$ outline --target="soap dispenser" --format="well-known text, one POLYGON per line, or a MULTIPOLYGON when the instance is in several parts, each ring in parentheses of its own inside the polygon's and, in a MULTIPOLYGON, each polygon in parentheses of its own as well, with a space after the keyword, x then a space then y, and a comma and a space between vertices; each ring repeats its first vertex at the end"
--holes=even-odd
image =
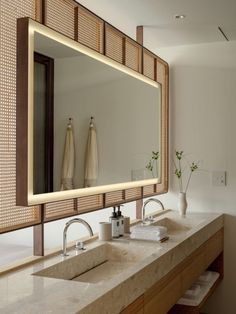
POLYGON ((124 235, 124 217, 121 212, 120 207, 124 205, 120 205, 119 204, 117 213, 117 217, 119 220, 119 235, 122 236, 124 235))
POLYGON ((111 217, 110 215, 110 220, 112 227, 112 237, 114 238, 118 238, 120 235, 119 220, 117 216, 116 209, 116 207, 113 207, 113 211, 111 217))

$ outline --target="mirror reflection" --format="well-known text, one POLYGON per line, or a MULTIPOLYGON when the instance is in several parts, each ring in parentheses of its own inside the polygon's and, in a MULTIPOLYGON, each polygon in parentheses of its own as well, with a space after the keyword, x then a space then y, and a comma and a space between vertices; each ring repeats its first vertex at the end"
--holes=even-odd
POLYGON ((47 37, 35 32, 34 41, 34 124, 33 134, 34 143, 33 164, 34 172, 34 194, 97 186, 155 178, 159 176, 159 164, 158 155, 160 144, 160 89, 68 47, 47 37))

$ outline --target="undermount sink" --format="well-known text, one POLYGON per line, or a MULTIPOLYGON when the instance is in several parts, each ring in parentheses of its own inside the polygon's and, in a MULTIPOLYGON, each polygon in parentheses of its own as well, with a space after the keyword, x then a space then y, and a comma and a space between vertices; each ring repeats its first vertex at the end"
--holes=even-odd
POLYGON ((167 217, 159 218, 152 223, 151 224, 151 225, 160 226, 165 226, 167 229, 167 234, 171 236, 182 236, 182 235, 187 233, 192 230, 204 221, 201 217, 199 217, 196 215, 194 219, 189 219, 189 217, 179 217, 175 215, 170 213, 167 217))
POLYGON ((129 244, 115 242, 113 243, 104 243, 96 247, 80 253, 76 256, 66 259, 63 261, 33 274, 39 276, 68 280, 90 283, 99 283, 111 279, 115 276, 123 272, 145 258, 156 252, 159 247, 150 247, 138 244, 132 245, 129 241, 129 244))
POLYGON ((163 226, 167 228, 167 233, 171 235, 175 235, 179 233, 190 231, 192 228, 193 227, 189 224, 179 220, 180 221, 176 220, 166 217, 164 218, 159 220, 153 223, 152 225, 159 226, 163 226))

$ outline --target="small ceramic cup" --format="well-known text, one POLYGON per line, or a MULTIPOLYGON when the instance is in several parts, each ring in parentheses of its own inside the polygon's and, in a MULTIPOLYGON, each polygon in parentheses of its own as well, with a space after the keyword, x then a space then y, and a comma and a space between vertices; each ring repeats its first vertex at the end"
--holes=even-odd
POLYGON ((130 217, 124 217, 124 233, 130 233, 130 217))
POLYGON ((104 241, 108 241, 112 240, 112 226, 110 222, 99 222, 99 240, 104 241))

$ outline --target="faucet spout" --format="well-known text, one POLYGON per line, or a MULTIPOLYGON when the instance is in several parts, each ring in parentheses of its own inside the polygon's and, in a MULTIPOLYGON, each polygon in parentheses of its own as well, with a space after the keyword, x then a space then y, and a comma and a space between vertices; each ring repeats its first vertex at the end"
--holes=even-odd
POLYGON ((93 232, 91 226, 84 220, 80 218, 74 218, 67 222, 64 228, 63 233, 63 242, 62 255, 64 256, 68 256, 67 251, 67 231, 71 224, 75 223, 79 223, 85 226, 89 232, 90 236, 93 236, 93 232))
POLYGON ((145 224, 146 222, 145 213, 146 205, 151 202, 155 202, 161 206, 162 210, 164 210, 165 209, 163 204, 160 200, 153 198, 149 198, 151 199, 146 200, 143 205, 142 210, 142 223, 145 224))

